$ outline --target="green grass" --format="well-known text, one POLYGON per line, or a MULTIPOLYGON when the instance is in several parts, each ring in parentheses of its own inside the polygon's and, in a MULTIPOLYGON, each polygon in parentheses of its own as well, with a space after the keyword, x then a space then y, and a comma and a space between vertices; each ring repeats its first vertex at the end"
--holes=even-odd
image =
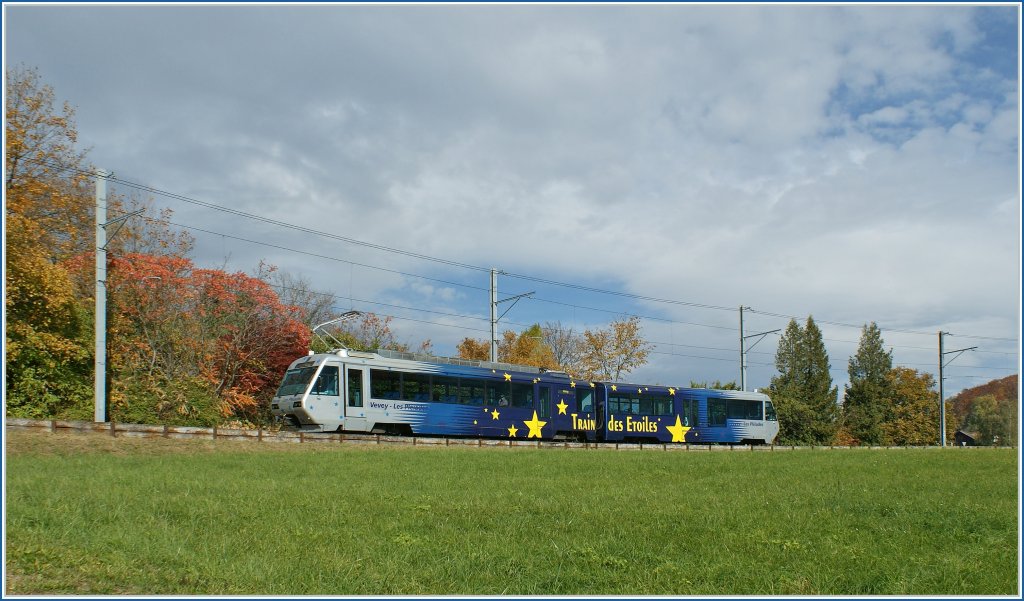
POLYGON ((151 440, 15 432, 7 441, 7 592, 13 594, 442 594, 901 595, 1017 594, 1017 463, 1015 450, 876 450, 769 452, 685 452, 324 446, 151 440))

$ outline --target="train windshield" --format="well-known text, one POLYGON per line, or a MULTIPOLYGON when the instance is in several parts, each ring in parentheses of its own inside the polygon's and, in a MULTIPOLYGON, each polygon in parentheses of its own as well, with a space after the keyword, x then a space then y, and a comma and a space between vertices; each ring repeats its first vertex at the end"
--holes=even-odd
POLYGON ((308 387, 316 370, 316 366, 306 366, 287 371, 285 375, 282 383, 275 396, 287 396, 299 394, 303 394, 308 387))

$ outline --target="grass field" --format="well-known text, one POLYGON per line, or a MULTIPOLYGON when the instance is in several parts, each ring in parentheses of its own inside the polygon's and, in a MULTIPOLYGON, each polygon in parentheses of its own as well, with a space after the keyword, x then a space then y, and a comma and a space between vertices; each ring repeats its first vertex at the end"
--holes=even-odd
POLYGON ((832 450, 777 452, 684 452, 269 445, 12 432, 7 436, 6 566, 8 594, 373 594, 874 595, 1016 595, 1018 585, 1017 454, 1016 450, 832 450))

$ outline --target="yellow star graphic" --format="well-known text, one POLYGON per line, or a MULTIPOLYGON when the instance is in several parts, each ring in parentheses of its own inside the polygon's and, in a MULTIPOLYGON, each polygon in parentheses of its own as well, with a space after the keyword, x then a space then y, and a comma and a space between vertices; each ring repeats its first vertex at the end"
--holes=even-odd
POLYGON ((617 387, 614 383, 611 387, 612 392, 613 391, 617 391, 617 387))
POLYGON ((511 375, 507 373, 504 373, 504 377, 505 381, 511 381, 511 375))
POLYGON ((643 389, 642 388, 638 388, 637 394, 641 394, 643 393, 643 389))
POLYGON ((573 388, 577 387, 576 386, 576 382, 575 381, 571 381, 570 383, 570 387, 573 388))
POLYGON ((564 400, 560 400, 560 402, 555 406, 559 409, 559 414, 565 415, 566 414, 566 410, 568 406, 564 402, 564 400))
POLYGON ((528 438, 534 438, 532 437, 542 438, 542 428, 547 422, 538 420, 537 411, 534 411, 532 420, 523 422, 529 429, 528 438))
POLYGON ((595 384, 592 382, 589 383, 589 384, 591 388, 595 388, 595 384))
POLYGON ((496 409, 491 412, 491 413, 493 420, 498 420, 500 415, 498 411, 496 409))
POLYGON ((514 425, 512 425, 508 428, 509 436, 512 437, 516 437, 518 430, 514 425))
POLYGON ((685 442, 685 435, 690 429, 689 427, 683 426, 679 415, 678 414, 675 424, 666 428, 672 435, 672 442, 685 442))
POLYGON ((674 388, 668 388, 669 394, 674 396, 676 391, 674 388))

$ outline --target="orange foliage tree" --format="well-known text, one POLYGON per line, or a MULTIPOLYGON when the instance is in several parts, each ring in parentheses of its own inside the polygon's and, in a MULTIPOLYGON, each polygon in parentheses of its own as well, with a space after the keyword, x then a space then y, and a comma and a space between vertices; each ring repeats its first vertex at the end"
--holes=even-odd
POLYGON ((631 317, 627 319, 612 322, 608 328, 594 331, 588 330, 583 333, 584 342, 581 363, 576 369, 580 377, 602 380, 617 380, 634 369, 645 364, 653 346, 641 337, 639 318, 631 317))
POLYGON ((60 417, 81 418, 90 414, 92 358, 91 315, 82 308, 62 261, 83 250, 91 236, 92 202, 83 154, 73 149, 77 138, 72 109, 66 103, 61 110, 54 106, 54 90, 41 82, 36 71, 22 68, 8 71, 6 84, 5 207, 6 221, 5 260, 6 360, 6 404, 9 415, 28 417, 60 417))
MULTIPOLYGON (((503 331, 497 346, 497 360, 500 362, 553 369, 558 366, 551 348, 544 340, 543 332, 539 324, 535 324, 518 334, 510 330, 503 331)), ((466 338, 457 345, 458 358, 485 361, 490 359, 490 347, 486 340, 478 340, 466 338)))
POLYGON ((266 404, 289 363, 307 351, 311 337, 296 308, 282 304, 267 281, 246 274, 196 268, 189 259, 180 257, 132 253, 112 259, 109 275, 110 311, 108 342, 114 380, 111 389, 111 418, 132 421, 158 420, 210 424, 225 419, 253 422, 263 420, 266 404))

